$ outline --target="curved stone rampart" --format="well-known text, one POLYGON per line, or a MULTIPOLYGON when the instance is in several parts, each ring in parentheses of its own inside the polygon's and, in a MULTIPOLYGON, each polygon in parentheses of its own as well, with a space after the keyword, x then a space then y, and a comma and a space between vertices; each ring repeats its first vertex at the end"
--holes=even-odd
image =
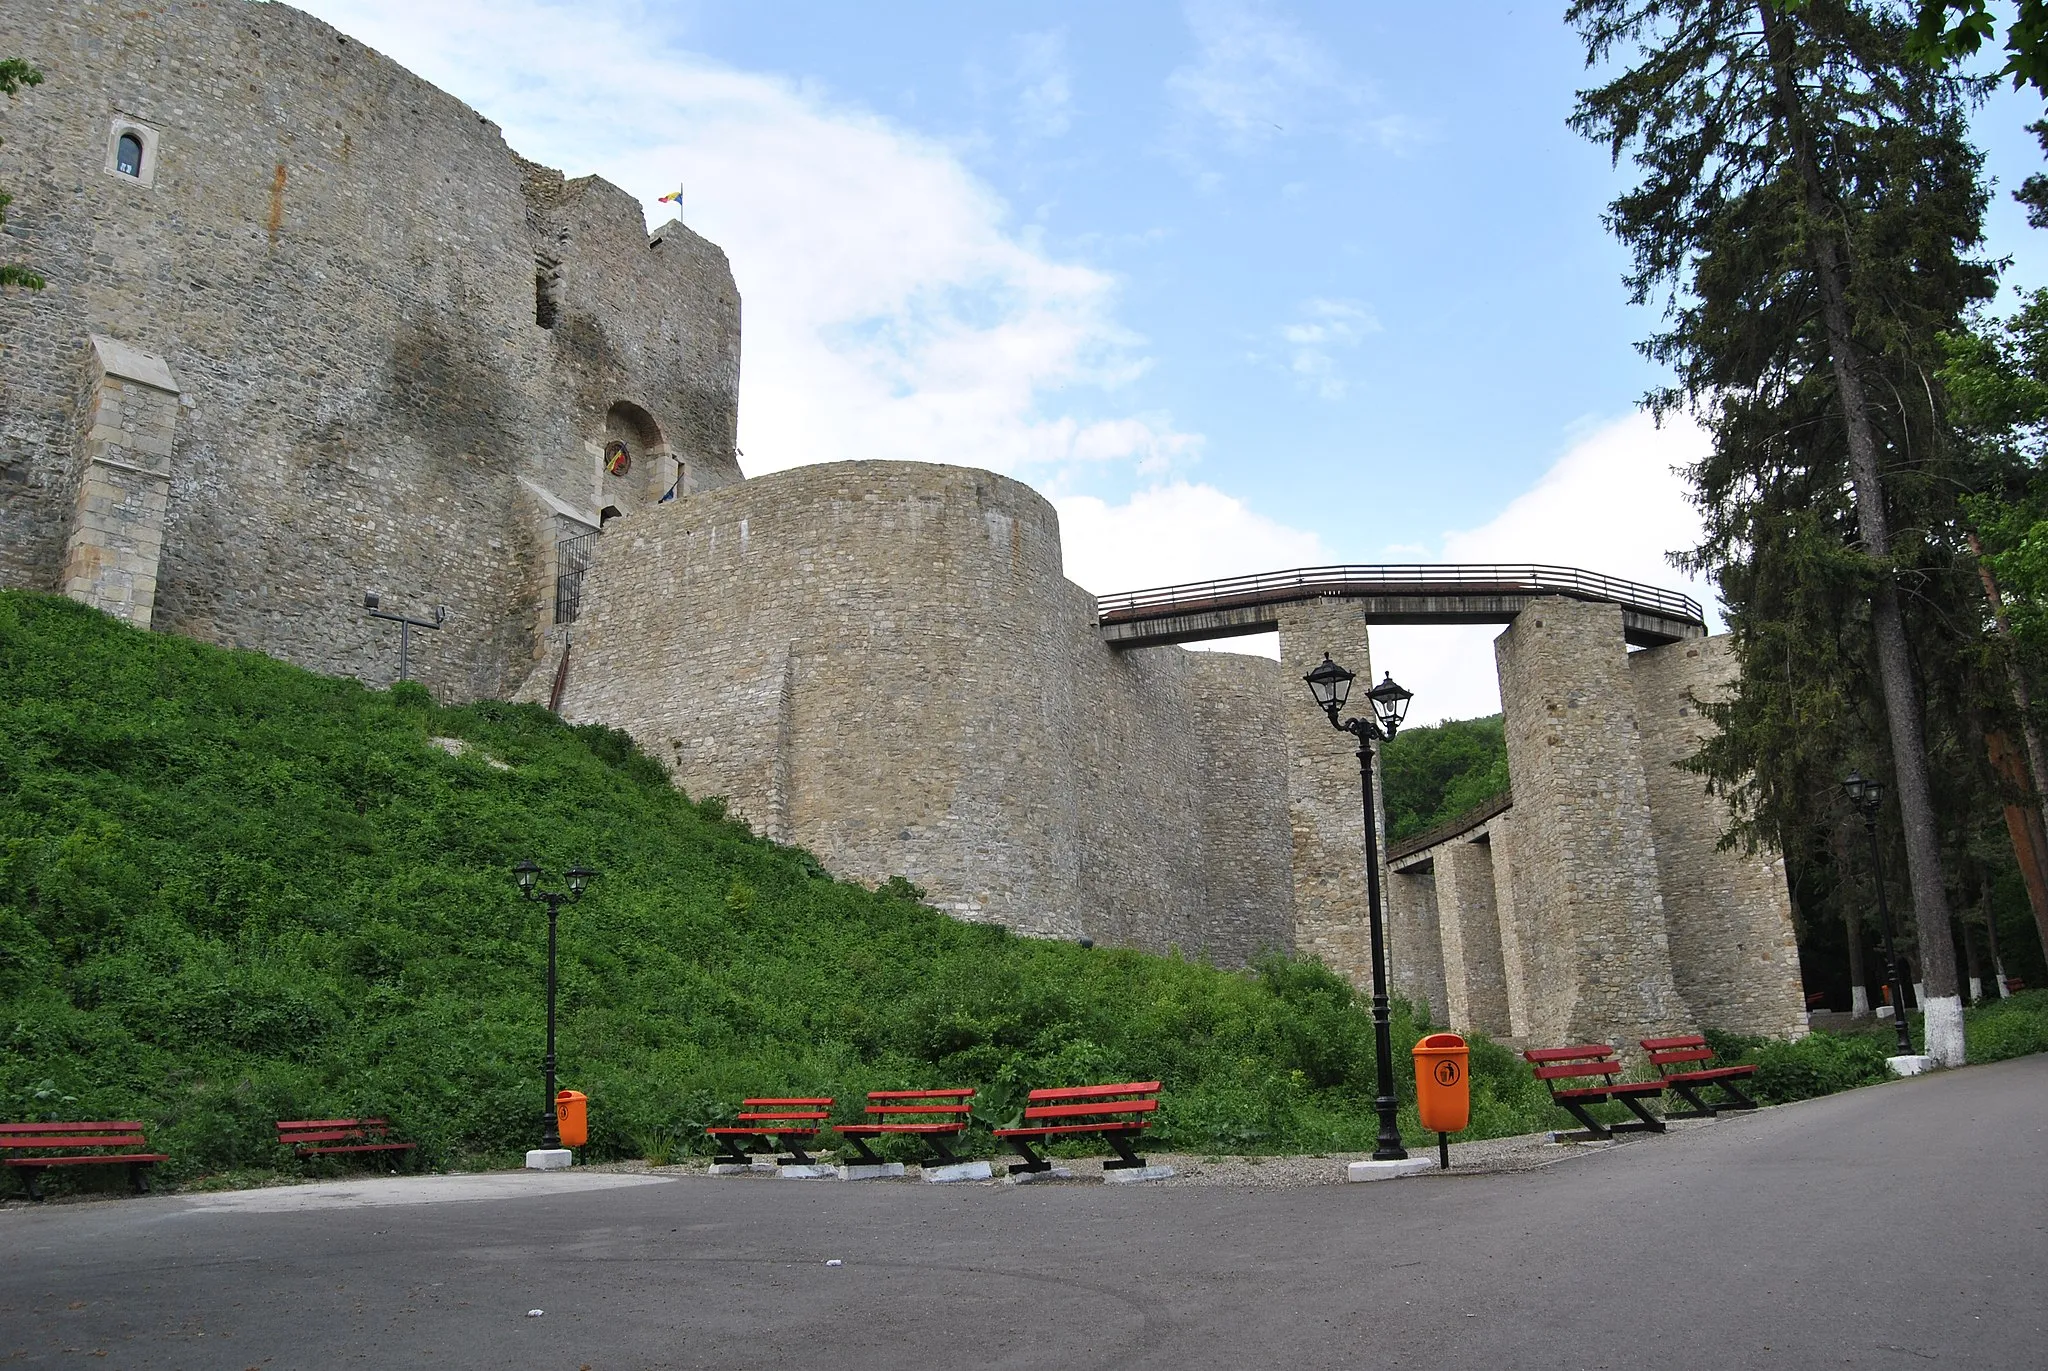
POLYGON ((1197 952, 1238 962, 1262 946, 1291 947, 1289 860, 1269 836, 1285 826, 1285 754, 1277 736, 1278 664, 1165 649, 1118 654, 1094 633, 1094 599, 1062 576, 1057 515, 1026 485, 984 471, 901 462, 855 462, 795 469, 682 499, 615 526, 599 540, 562 707, 565 715, 623 726, 671 766, 685 790, 727 796, 735 812, 771 836, 808 847, 832 870, 875 882, 900 873, 956 914, 1036 933, 1197 952))

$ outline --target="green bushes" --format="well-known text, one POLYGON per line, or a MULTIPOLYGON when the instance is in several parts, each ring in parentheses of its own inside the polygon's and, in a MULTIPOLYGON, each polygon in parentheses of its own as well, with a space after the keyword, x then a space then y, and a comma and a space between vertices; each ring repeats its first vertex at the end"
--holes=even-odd
MULTIPOLYGON (((435 1165, 504 1161, 533 1141, 540 1098, 544 914, 518 899, 507 868, 530 855, 554 872, 580 860, 604 873, 584 900, 562 912, 561 1079, 592 1096, 592 1155, 676 1154, 748 1093, 832 1093, 852 1119, 867 1089, 972 1084, 983 1121, 1006 1123, 1035 1085, 1154 1076, 1166 1083, 1159 1146, 1321 1151, 1371 1146, 1371 1024, 1349 986, 1317 965, 1272 958, 1241 974, 1173 958, 1029 939, 940 916, 900 877, 876 893, 829 879, 809 854, 759 841, 710 798, 693 804, 616 730, 568 727, 542 709, 492 702, 442 709, 417 685, 379 692, 174 637, 135 632, 60 598, 0 593, 0 1096, 18 1116, 60 1097, 71 1117, 140 1117, 171 1156, 170 1177, 290 1166, 270 1127, 277 1117, 388 1113, 435 1165)), ((1550 1117, 1512 1057, 1481 1046, 1474 1067, 1479 1132, 1520 1132, 1550 1117)), ((1394 1037, 1402 1080, 1419 1025, 1398 1008, 1394 1037)))

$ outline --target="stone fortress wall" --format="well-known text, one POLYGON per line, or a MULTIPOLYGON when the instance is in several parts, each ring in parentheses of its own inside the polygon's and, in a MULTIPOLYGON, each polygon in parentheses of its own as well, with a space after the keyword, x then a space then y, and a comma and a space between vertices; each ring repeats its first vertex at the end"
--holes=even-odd
MULTIPOLYGON (((626 191, 524 162, 486 118, 318 21, 276 3, 218 3, 129 12, 74 0, 0 8, 0 52, 28 54, 49 78, 0 112, 0 182, 13 191, 6 256, 36 262, 49 289, 0 292, 0 584, 62 591, 134 622, 382 683, 393 677, 392 627, 362 615, 364 589, 413 614, 446 604, 446 628, 416 638, 419 677, 442 698, 560 696, 565 715, 627 727, 694 794, 720 794, 768 836, 809 847, 835 872, 876 882, 901 873, 958 916, 1241 964, 1264 948, 1313 954, 1361 985, 1369 970, 1358 768, 1350 742, 1312 708, 1299 678, 1328 652, 1370 680, 1367 622, 1357 601, 1308 599, 1279 611, 1281 661, 1107 642, 1091 596, 1065 579, 1053 509, 1020 483, 966 468, 861 461, 742 480, 734 452, 740 301, 722 251, 677 223, 651 233, 626 191)), ((1500 639, 1515 807, 1390 875, 1394 984, 1455 1025, 1554 1038, 1714 1023, 1759 1032, 1798 1032, 1798 983, 1781 867, 1717 850, 1715 803, 1676 767, 1702 726, 1688 700, 1726 675, 1725 649, 1708 642, 1627 654, 1613 608, 1543 600, 1500 639)))
POLYGON ((0 51, 30 56, 47 78, 0 109, 0 182, 10 191, 6 257, 37 263, 48 289, 0 292, 0 584, 67 590, 134 621, 229 645, 259 648, 326 672, 389 679, 392 628, 361 616, 365 588, 416 614, 445 603, 447 627, 416 639, 421 676, 441 694, 459 698, 508 694, 544 650, 560 539, 598 524, 601 510, 658 499, 683 463, 690 489, 734 482, 739 299, 722 251, 678 224, 648 235, 636 200, 594 177, 575 181, 519 159, 485 117, 318 20, 279 4, 216 3, 130 9, 72 0, 26 0, 0 7, 0 51), (634 464, 624 479, 602 475, 602 446, 630 439, 634 464), (116 165, 124 133, 143 146, 135 175, 116 165))

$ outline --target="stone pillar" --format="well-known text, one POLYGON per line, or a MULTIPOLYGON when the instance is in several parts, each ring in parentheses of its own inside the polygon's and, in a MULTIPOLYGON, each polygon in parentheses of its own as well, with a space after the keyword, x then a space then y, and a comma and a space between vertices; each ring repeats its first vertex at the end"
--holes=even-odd
POLYGON ((1426 1009, 1432 1024, 1449 1024, 1434 859, 1423 855, 1391 870, 1387 892, 1387 933, 1389 948, 1389 981, 1391 993, 1426 1009))
POLYGON ((1514 916, 1524 978, 1514 997, 1526 1000, 1526 1036, 1541 1045, 1606 1040, 1637 1056, 1636 1039, 1686 1028, 1686 1008, 1674 988, 1633 686, 1618 606, 1559 598, 1535 601, 1496 642, 1518 850, 1514 916))
MULTIPOLYGON (((1288 757, 1288 806, 1293 856, 1294 943, 1298 953, 1315 956, 1361 989, 1371 987, 1371 964, 1365 875, 1366 845, 1356 749, 1351 736, 1332 729, 1326 717, 1315 709, 1307 686, 1300 680, 1328 654, 1357 675, 1350 714, 1370 709, 1362 694, 1373 684, 1367 630, 1360 605, 1334 597, 1284 606, 1278 611, 1281 664, 1292 691, 1281 714, 1288 757)), ((1384 804, 1374 805, 1384 832, 1384 804)), ((1376 838, 1371 850, 1383 850, 1376 838)))
POLYGON ((1476 1030, 1496 1035, 1508 1032, 1508 1009, 1495 897, 1495 878, 1490 845, 1484 838, 1471 842, 1458 838, 1436 849, 1437 899, 1441 931, 1446 998, 1450 1027, 1459 1031, 1476 1030))
POLYGON ((1508 1037, 1525 1040, 1529 1034, 1526 997, 1529 975, 1521 940, 1522 926, 1518 912, 1522 904, 1516 893, 1524 857, 1518 846, 1520 839, 1512 808, 1488 820, 1487 829, 1493 870, 1496 919, 1502 954, 1503 995, 1507 1008, 1508 1037))
POLYGON ((95 334, 81 415, 80 473, 60 586, 64 594, 144 629, 151 627, 170 483, 170 468, 180 391, 164 360, 95 334))
POLYGON ((1684 768, 1712 727, 1697 705, 1723 697, 1740 670, 1728 635, 1673 643, 1632 654, 1628 665, 1637 696, 1645 769, 1675 985, 1697 1025, 1744 1033, 1796 1039, 1806 1033, 1804 998, 1787 880, 1782 857, 1774 850, 1719 849, 1728 820, 1725 802, 1708 793, 1704 778, 1684 768))

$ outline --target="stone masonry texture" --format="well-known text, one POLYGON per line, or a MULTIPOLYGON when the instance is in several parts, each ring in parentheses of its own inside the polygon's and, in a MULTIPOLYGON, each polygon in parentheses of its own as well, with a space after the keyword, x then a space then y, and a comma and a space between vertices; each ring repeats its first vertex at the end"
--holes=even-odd
MULTIPOLYGON (((541 491, 595 524, 602 504, 619 502, 600 474, 608 414, 627 401, 701 488, 739 479, 733 443, 738 361, 738 297, 722 252, 678 224, 648 235, 633 197, 597 179, 570 180, 517 158, 488 119, 320 21, 276 3, 183 4, 136 9, 72 0, 21 0, 0 6, 0 52, 27 57, 47 78, 0 109, 0 181, 11 193, 4 257, 34 264, 48 289, 0 291, 0 584, 50 590, 78 580, 93 540, 72 539, 83 472, 81 388, 97 335, 164 360, 180 385, 154 584, 128 618, 210 641, 260 649, 322 671, 387 681, 396 668, 394 630, 360 614, 364 589, 411 613, 447 604, 447 628, 415 638, 421 677, 442 696, 505 695, 531 670, 552 594, 550 557, 564 521, 541 491), (111 170, 111 140, 130 127, 148 134, 145 177, 111 170), (543 271, 558 305, 553 328, 536 320, 543 271)), ((140 492, 92 491, 82 516, 99 519, 109 499, 138 516, 140 492)), ((634 476, 666 482, 662 464, 638 453, 634 476)))
POLYGON ((1644 761, 1675 984, 1697 1025, 1747 1033, 1794 1037, 1805 1031, 1805 1007, 1783 857, 1769 851, 1720 850, 1719 840, 1726 827, 1726 804, 1708 792, 1704 779, 1683 767, 1711 728, 1698 703, 1721 699, 1738 672, 1730 638, 1725 636, 1681 642, 1633 653, 1628 660, 1636 692, 1644 761))
POLYGON ((1495 896, 1495 874, 1490 843, 1482 839, 1449 842, 1438 849, 1435 862, 1436 896, 1442 939, 1447 1005, 1451 1023, 1502 1036, 1508 1032, 1508 989, 1503 972, 1495 896))
MULTIPOLYGON (((1327 656, 1355 674, 1351 715, 1370 709, 1363 695, 1373 682, 1366 621, 1357 604, 1333 597, 1283 607, 1279 615, 1279 656, 1289 695, 1281 715, 1288 761, 1287 819, 1293 857, 1296 945, 1301 952, 1314 955, 1358 985, 1370 985, 1371 965, 1365 867, 1367 848, 1356 746, 1352 736, 1332 728, 1326 715, 1317 710, 1303 678, 1327 656)), ((1384 804, 1375 804, 1375 819, 1384 834, 1384 804)))
POLYGON ((1518 848, 1536 859, 1519 862, 1513 914, 1527 982, 1526 1026, 1530 1037, 1548 1042, 1607 1040, 1631 1047, 1636 1038, 1684 1029, 1687 1014, 1674 985, 1632 683, 1618 607, 1554 598, 1530 605, 1496 641, 1518 848))
POLYGON ((1095 632, 1093 598, 1062 577, 1057 522, 1050 505, 1024 485, 987 472, 910 463, 858 462, 800 468, 681 498, 601 537, 576 636, 563 713, 624 727, 665 762, 690 794, 725 796, 733 811, 772 836, 807 847, 831 870, 875 883, 900 873, 955 915, 1041 934, 1189 952, 1236 965, 1263 949, 1293 949, 1291 862, 1273 837, 1284 822, 1286 771, 1279 733, 1279 668, 1271 661, 1162 648, 1116 653, 1095 632))

